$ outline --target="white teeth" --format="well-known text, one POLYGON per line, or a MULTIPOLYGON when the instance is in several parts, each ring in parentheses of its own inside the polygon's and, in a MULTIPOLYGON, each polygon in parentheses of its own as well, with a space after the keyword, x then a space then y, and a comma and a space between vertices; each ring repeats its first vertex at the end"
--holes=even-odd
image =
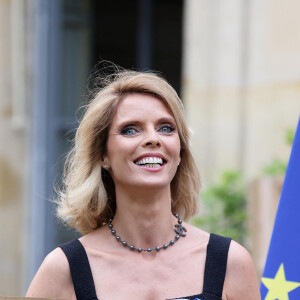
POLYGON ((163 164, 163 160, 161 158, 157 157, 147 157, 145 158, 144 158, 140 160, 135 162, 135 164, 141 165, 148 164, 157 164, 161 165, 163 164))

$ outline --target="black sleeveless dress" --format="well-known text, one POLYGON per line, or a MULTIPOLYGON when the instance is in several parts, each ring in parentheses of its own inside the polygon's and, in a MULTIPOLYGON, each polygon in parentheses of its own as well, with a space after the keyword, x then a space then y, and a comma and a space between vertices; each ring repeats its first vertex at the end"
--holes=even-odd
MULTIPOLYGON (((178 300, 222 300, 222 293, 226 271, 228 252, 231 240, 230 238, 226 238, 215 234, 211 234, 207 248, 207 252, 204 275, 203 291, 201 294, 176 298, 178 300)), ((66 244, 60 245, 68 260, 69 264, 75 292, 77 300, 98 300, 92 275, 86 251, 78 239, 76 239, 66 244)), ((176 299, 168 299, 172 300, 176 299)))

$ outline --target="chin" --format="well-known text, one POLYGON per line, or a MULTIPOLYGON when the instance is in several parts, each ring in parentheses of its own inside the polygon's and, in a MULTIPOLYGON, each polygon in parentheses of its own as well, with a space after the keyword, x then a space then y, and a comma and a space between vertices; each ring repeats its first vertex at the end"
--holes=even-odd
POLYGON ((163 188, 170 187, 171 181, 166 181, 148 180, 150 181, 141 182, 136 185, 142 187, 147 188, 163 188))
POLYGON ((154 180, 142 180, 144 181, 134 182, 128 183, 128 186, 132 186, 132 187, 140 189, 140 188, 147 189, 151 188, 152 189, 162 189, 168 187, 170 187, 170 181, 154 180))

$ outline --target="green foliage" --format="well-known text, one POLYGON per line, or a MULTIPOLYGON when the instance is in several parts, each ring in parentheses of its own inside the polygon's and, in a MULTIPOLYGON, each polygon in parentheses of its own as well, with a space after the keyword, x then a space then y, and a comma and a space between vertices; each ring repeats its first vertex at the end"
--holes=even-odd
POLYGON ((205 230, 216 233, 221 235, 228 236, 243 244, 245 242, 246 228, 246 220, 247 216, 246 209, 246 194, 241 172, 235 171, 227 171, 222 174, 220 181, 216 184, 209 187, 202 193, 201 198, 203 201, 203 213, 192 220, 192 224, 205 230))
MULTIPOLYGON (((194 218, 190 223, 207 231, 230 237, 244 245, 247 232, 246 227, 247 214, 246 209, 246 191, 241 172, 232 170, 224 172, 221 176, 220 181, 215 184, 210 186, 201 194, 202 204, 202 211, 201 215, 194 218)), ((284 175, 287 167, 287 163, 278 159, 275 159, 263 169, 264 174, 269 176, 284 175)), ((292 145, 295 133, 291 128, 286 131, 285 141, 288 146, 292 145)))
POLYGON ((263 173, 266 175, 273 176, 280 175, 284 175, 287 167, 287 163, 282 161, 278 159, 274 159, 272 162, 263 169, 263 173))

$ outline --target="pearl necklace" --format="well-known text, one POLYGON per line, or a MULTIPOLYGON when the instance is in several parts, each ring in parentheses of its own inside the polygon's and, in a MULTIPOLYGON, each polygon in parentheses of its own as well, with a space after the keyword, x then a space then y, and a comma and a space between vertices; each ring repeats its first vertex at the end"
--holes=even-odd
POLYGON ((137 248, 133 245, 129 245, 126 241, 122 240, 120 236, 118 236, 116 232, 113 228, 112 219, 109 220, 109 224, 108 226, 111 231, 112 235, 115 236, 116 240, 121 243, 126 247, 133 251, 135 250, 139 252, 139 253, 145 251, 149 252, 149 253, 153 251, 159 251, 162 249, 166 249, 170 246, 174 245, 175 242, 178 241, 181 236, 185 237, 187 235, 183 232, 187 232, 186 228, 182 226, 182 221, 179 217, 177 213, 173 215, 178 219, 178 223, 174 225, 174 230, 176 234, 175 238, 168 243, 163 245, 164 246, 158 246, 154 248, 146 248, 148 249, 137 248))

